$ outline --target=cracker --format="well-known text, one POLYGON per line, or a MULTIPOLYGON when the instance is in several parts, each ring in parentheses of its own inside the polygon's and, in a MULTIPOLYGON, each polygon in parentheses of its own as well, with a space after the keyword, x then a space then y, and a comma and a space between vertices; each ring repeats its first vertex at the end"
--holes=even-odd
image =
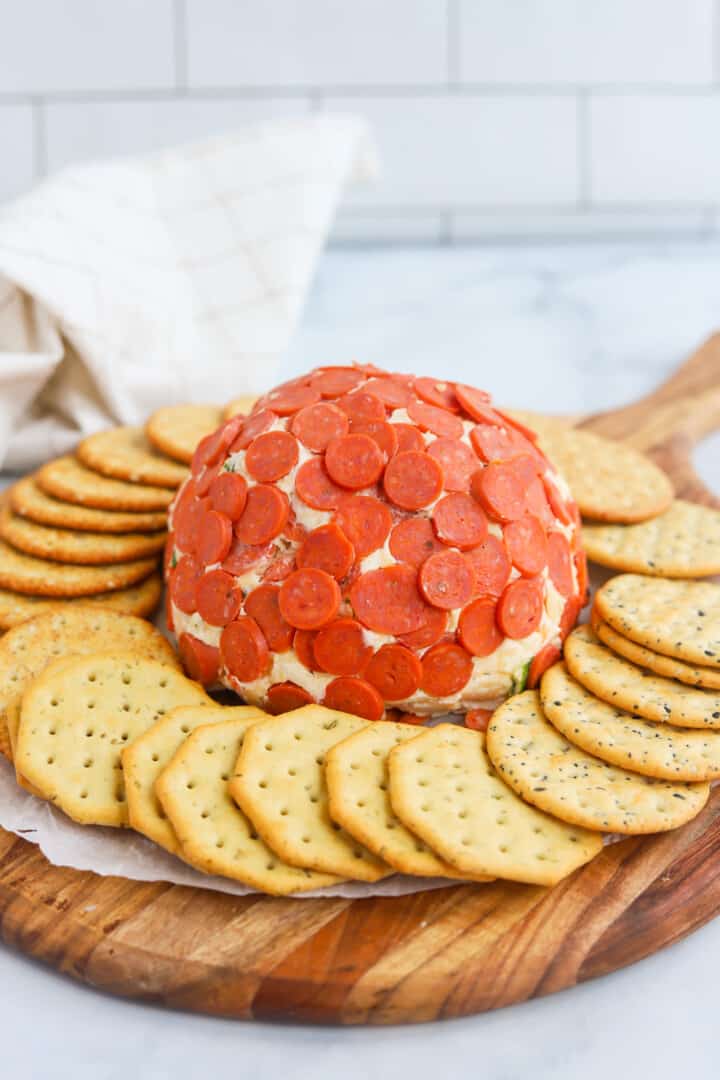
POLYGON ((87 467, 105 476, 135 483, 164 487, 178 487, 188 476, 187 468, 158 453, 147 439, 142 429, 129 426, 121 426, 97 433, 82 440, 76 448, 76 455, 79 461, 87 467))
POLYGON ((93 566, 81 566, 64 564, 24 554, 0 539, 0 588, 33 595, 62 597, 87 596, 127 587, 149 576, 157 565, 157 558, 148 558, 109 565, 93 566))
POLYGON ((246 395, 242 395, 233 399, 224 407, 222 419, 227 420, 237 415, 248 415, 251 411, 258 399, 258 396, 246 395))
POLYGON ((654 576, 677 578, 697 578, 720 573, 720 511, 701 505, 676 499, 666 511, 649 521, 632 525, 607 525, 585 524, 583 528, 583 542, 588 557, 596 563, 619 570, 654 576))
POLYGON ((284 863, 256 832, 254 826, 230 795, 227 780, 241 751, 246 734, 258 721, 257 717, 245 717, 198 727, 184 742, 158 780, 155 788, 169 819, 181 843, 182 858, 206 873, 219 874, 268 893, 283 895, 306 891, 337 883, 341 879, 334 875, 314 872, 284 863))
POLYGON ((419 876, 459 877, 459 871, 439 858, 422 841, 403 825, 393 812, 388 792, 389 784, 387 755, 396 745, 418 736, 421 729, 414 725, 387 721, 371 724, 331 748, 326 755, 325 777, 328 791, 330 817, 382 860, 399 872, 419 876))
POLYGON ((188 404, 162 407, 151 415, 145 426, 145 434, 152 445, 160 452, 184 464, 190 464, 194 451, 201 439, 215 430, 222 421, 222 410, 216 406, 188 404))
POLYGON ((635 834, 652 833, 676 828, 696 816, 707 801, 710 787, 705 783, 674 782, 642 776, 607 763, 576 747, 548 721, 543 712, 538 691, 527 691, 509 699, 495 712, 488 728, 488 752, 499 774, 523 799, 544 811, 575 825, 610 833, 635 834))
POLYGON ((155 782, 189 734, 200 726, 233 719, 252 718, 258 719, 267 715, 260 710, 251 706, 228 707, 203 704, 197 706, 180 706, 161 718, 148 730, 121 751, 130 826, 173 854, 178 854, 181 849, 176 835, 155 793, 155 782))
POLYGON ((687 664, 683 661, 664 656, 624 637, 602 620, 594 609, 591 614, 592 627, 598 638, 614 652, 634 663, 657 674, 679 681, 686 685, 710 689, 720 689, 720 671, 709 668, 687 664))
POLYGON ((579 683, 597 697, 618 708, 655 722, 666 723, 685 728, 720 728, 720 693, 689 687, 672 679, 662 677, 617 655, 597 638, 589 626, 583 625, 576 628, 565 641, 564 650, 565 662, 569 672, 579 683))
POLYGON ((309 705, 257 724, 248 733, 230 783, 230 792, 267 844, 283 859, 294 865, 357 880, 376 881, 390 873, 389 867, 332 821, 329 814, 327 789, 324 777, 324 756, 332 746, 365 727, 367 722, 361 718, 315 705, 309 705))
POLYGON ((93 596, 81 596, 73 598, 49 598, 17 593, 10 590, 0 589, 0 630, 6 630, 39 614, 58 609, 66 610, 77 605, 87 605, 106 608, 121 613, 143 617, 151 615, 157 607, 162 593, 162 580, 159 573, 154 573, 140 583, 129 588, 100 593, 93 596))
POLYGON ((9 762, 13 762, 12 746, 11 745, 9 733, 6 724, 0 721, 0 752, 9 762))
POLYGON ((167 509, 175 494, 176 489, 135 484, 106 477, 83 466, 75 457, 67 456, 53 460, 41 467, 36 476, 37 485, 48 495, 83 507, 130 512, 162 511, 167 509))
POLYGON ((59 500, 47 495, 32 477, 25 477, 12 486, 7 494, 14 513, 37 523, 64 529, 115 534, 161 531, 167 528, 167 514, 163 511, 129 512, 97 509, 59 500))
POLYGON ((688 730, 666 723, 649 721, 597 698, 570 675, 564 664, 556 664, 543 675, 540 691, 541 707, 550 723, 574 745, 601 760, 642 775, 660 779, 702 782, 720 778, 720 732, 688 730))
POLYGON ((76 531, 46 526, 18 517, 6 503, 0 510, 0 536, 15 548, 23 553, 64 563, 92 565, 124 562, 160 553, 164 547, 165 534, 160 532, 145 534, 140 533, 119 535, 76 531))
POLYGON ((416 739, 399 745, 389 754, 390 794, 393 810, 405 825, 422 838, 441 858, 468 875, 483 874, 539 885, 553 885, 601 851, 602 838, 596 833, 572 827, 527 805, 497 776, 485 748, 485 734, 450 724, 441 724, 423 731, 416 739))
POLYGON ((128 816, 120 751, 169 711, 181 704, 192 705, 212 702, 202 688, 171 667, 154 660, 113 652, 56 661, 34 680, 23 695, 16 747, 16 769, 48 799, 79 824, 128 825, 128 816))
POLYGON ((612 578, 597 592, 594 603, 599 616, 619 633, 656 652, 694 664, 720 669, 720 586, 712 583, 662 579, 626 574, 612 578))

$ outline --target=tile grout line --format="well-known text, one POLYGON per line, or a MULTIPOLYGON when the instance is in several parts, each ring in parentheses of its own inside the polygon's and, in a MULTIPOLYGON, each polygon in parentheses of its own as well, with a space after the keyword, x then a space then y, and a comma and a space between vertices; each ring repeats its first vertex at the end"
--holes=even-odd
POLYGON ((586 89, 580 89, 577 98, 578 179, 579 189, 578 207, 582 210, 588 210, 591 206, 591 141, 592 137, 590 113, 590 95, 586 89))
POLYGON ((33 149, 33 167, 35 178, 46 177, 48 170, 47 139, 47 129, 45 103, 41 98, 35 98, 32 103, 33 149))
POLYGON ((187 7, 186 0, 174 0, 173 11, 173 40, 176 89, 187 94, 188 82, 188 43, 187 20, 187 7))
POLYGON ((446 53, 447 83, 449 89, 456 89, 461 79, 460 66, 460 19, 459 0, 447 0, 446 21, 446 53))

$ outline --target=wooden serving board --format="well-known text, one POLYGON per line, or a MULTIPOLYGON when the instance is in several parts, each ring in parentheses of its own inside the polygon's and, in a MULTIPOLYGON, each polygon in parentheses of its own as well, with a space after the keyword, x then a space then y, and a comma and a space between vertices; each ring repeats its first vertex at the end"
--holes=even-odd
MULTIPOLYGON (((392 1024, 464 1016, 543 995, 615 970, 651 954, 701 926, 720 911, 720 786, 698 819, 676 832, 618 842, 553 889, 505 883, 454 886, 398 898, 294 900, 255 896, 243 898, 162 883, 142 883, 51 866, 34 845, 0 830, 0 928, 5 942, 90 985, 132 998, 220 1016, 342 1024, 392 1024)), ((671 379, 644 400, 620 410, 581 419, 582 426, 646 449, 671 475, 680 495, 720 507, 698 478, 689 459, 695 442, 720 425, 720 334, 709 340, 671 379)))

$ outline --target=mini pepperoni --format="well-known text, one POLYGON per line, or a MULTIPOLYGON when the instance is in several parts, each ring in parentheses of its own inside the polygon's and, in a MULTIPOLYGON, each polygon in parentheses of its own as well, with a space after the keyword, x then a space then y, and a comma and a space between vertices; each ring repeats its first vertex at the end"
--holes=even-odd
POLYGON ((239 576, 243 574, 263 560, 270 558, 274 550, 273 545, 249 545, 235 538, 227 555, 223 561, 222 568, 231 574, 239 576))
POLYGON ((426 403, 453 412, 459 411, 459 405, 453 383, 437 380, 427 377, 419 377, 414 380, 414 388, 419 397, 426 403))
POLYGON ((400 700, 410 697, 418 688, 422 675, 422 667, 419 659, 412 651, 401 645, 389 644, 381 647, 372 657, 365 668, 364 676, 377 690, 385 700, 400 700))
POLYGON ((503 642, 504 638, 496 622, 496 600, 492 597, 481 597, 466 606, 460 616, 458 626, 458 637, 465 649, 473 656, 484 657, 493 653, 503 642))
POLYGON ((393 409, 400 408, 405 408, 413 396, 410 387, 391 376, 381 378, 372 378, 364 386, 365 392, 370 393, 377 398, 385 405, 393 409))
POLYGON ((511 639, 523 639, 536 630, 540 625, 543 609, 543 578, 535 578, 519 578, 512 582, 504 591, 498 603, 497 614, 498 625, 504 634, 511 639))
POLYGON ((472 474, 478 469, 478 460, 470 447, 459 439, 437 438, 427 446, 427 453, 439 463, 443 472, 445 490, 456 492, 467 492, 472 474))
POLYGON ((308 506, 314 509, 329 511, 337 508, 345 494, 344 490, 336 485, 329 476, 321 458, 314 457, 304 463, 298 470, 295 476, 295 490, 300 499, 308 506))
POLYGON ((287 385, 272 392, 265 397, 270 409, 280 416, 292 415, 301 409, 319 401, 321 396, 319 391, 314 387, 307 385, 287 385))
POLYGON ((356 579, 350 591, 350 599, 356 617, 369 629, 388 634, 405 634, 418 629, 424 624, 426 607, 418 591, 416 572, 411 567, 400 564, 366 572, 356 579))
POLYGON ((173 634, 175 631, 175 624, 172 600, 170 592, 166 590, 164 601, 164 610, 166 629, 173 634))
POLYGON ((236 617, 240 609, 242 598, 241 592, 236 588, 233 576, 220 568, 206 573, 199 579, 197 587, 197 611, 206 622, 213 626, 225 626, 236 617))
POLYGON ((528 512, 537 517, 546 528, 556 524, 555 516, 548 501, 544 487, 540 479, 536 475, 530 482, 526 491, 526 505, 528 512))
POLYGON ((422 658, 422 673, 421 690, 434 697, 448 697, 460 691, 468 682, 472 673, 472 658, 461 646, 448 642, 441 642, 427 651, 422 658))
POLYGON ((529 513, 520 518, 507 524, 503 529, 505 544, 509 555, 515 567, 525 576, 533 576, 543 570, 548 561, 548 543, 545 530, 539 519, 529 513))
POLYGON ((574 627, 576 623, 583 605, 581 600, 574 596, 570 596, 566 601, 560 621, 559 633, 562 640, 564 640, 574 627))
POLYGON ((519 457, 508 462, 494 462, 474 474, 471 483, 471 490, 474 497, 490 517, 504 523, 520 518, 526 511, 526 492, 532 476, 528 471, 528 458, 519 457))
POLYGON ((278 419, 277 414, 269 409, 261 409, 256 412, 251 413, 243 422, 237 436, 230 447, 230 452, 234 453, 247 448, 254 439, 268 430, 278 419))
POLYGON ((508 460, 523 454, 532 454, 534 450, 534 445, 518 432, 488 424, 480 424, 470 432, 470 439, 477 454, 486 462, 508 460))
POLYGON ((312 568, 298 569, 286 579, 280 589, 280 610, 283 616, 290 625, 298 629, 317 629, 329 623, 337 613, 341 598, 340 590, 335 579, 322 570, 312 568))
POLYGON ((423 625, 416 630, 399 636, 399 641, 407 647, 417 651, 421 651, 433 645, 441 639, 446 631, 448 619, 448 615, 445 610, 425 605, 425 616, 423 625))
POLYGON ((331 441, 348 433, 349 427, 348 418, 344 412, 329 402, 320 402, 300 410, 293 418, 291 425, 291 430, 294 436, 309 450, 319 453, 323 452, 331 441))
POLYGON ((342 396, 336 402, 337 406, 344 411, 350 420, 358 423, 362 422, 383 421, 386 417, 385 407, 380 399, 363 390, 342 396))
POLYGON ((174 535, 171 531, 167 536, 163 553, 163 577, 166 582, 168 579, 169 572, 176 560, 175 551, 175 539, 174 535))
POLYGON ((237 538, 247 544, 264 544, 277 536, 283 531, 289 515, 289 501, 287 495, 278 488, 268 485, 257 485, 249 489, 245 508, 242 515, 235 524, 234 530, 237 538))
POLYGON ((314 655, 314 642, 316 635, 316 631, 296 630, 293 639, 293 648, 298 658, 305 668, 311 671, 318 671, 318 665, 314 655))
POLYGON ((512 568, 511 562, 503 541, 490 533, 478 546, 466 552, 465 556, 472 566, 475 576, 475 592, 481 596, 491 596, 496 598, 500 596, 508 581, 512 568))
POLYGON ((291 647, 294 635, 294 630, 285 620, 280 612, 279 601, 279 587, 266 584, 262 584, 250 592, 245 599, 244 609, 246 613, 252 617, 261 629, 270 649, 274 652, 280 653, 288 651, 291 647))
POLYGON ((502 420, 490 407, 491 397, 486 392, 464 384, 456 383, 454 388, 457 399, 464 410, 475 420, 479 422, 495 422, 502 427, 502 420), (498 418, 494 421, 487 419, 488 415, 498 418))
POLYGON ((286 555, 275 558, 263 573, 261 580, 264 582, 279 582, 285 580, 296 568, 295 554, 286 554, 286 555))
POLYGON ((542 480, 545 494, 553 513, 564 524, 571 524, 573 520, 572 515, 567 503, 560 492, 556 484, 549 478, 547 473, 545 473, 542 480))
POLYGON ((263 676, 270 669, 271 659, 267 643, 257 623, 250 616, 241 616, 224 628, 220 640, 220 658, 230 674, 242 682, 251 682, 263 676))
POLYGON ((383 484, 386 495, 396 505, 406 510, 416 510, 428 505, 440 495, 443 485, 443 474, 438 462, 424 452, 409 451, 396 454, 390 461, 385 470, 383 484))
POLYGON ((450 550, 437 553, 429 557, 420 569, 418 577, 419 587, 423 597, 432 606, 447 610, 463 607, 473 597, 474 581, 472 568, 459 552, 450 550))
POLYGON ((251 443, 246 452, 245 464, 248 472, 257 481, 263 483, 272 483, 287 475, 298 462, 298 444, 294 436, 287 431, 277 430, 259 436, 251 443))
POLYGON ((534 430, 524 424, 515 417, 499 409, 495 410, 505 424, 514 429, 533 444, 537 443, 538 435, 534 430))
POLYGON ((300 543, 304 540, 308 530, 302 524, 297 521, 294 510, 291 508, 288 515, 288 519, 283 532, 283 536, 292 541, 300 543))
POLYGON ((581 603, 583 607, 587 599, 588 583, 587 557, 584 551, 577 551, 573 558, 577 579, 577 590, 581 603))
POLYGON ((212 466, 225 455, 227 449, 236 437, 243 424, 243 419, 240 415, 230 419, 214 432, 203 438, 198 444, 194 452, 191 463, 191 468, 193 475, 197 476, 204 467, 212 466))
POLYGON ((547 541, 547 559, 550 577, 559 592, 566 597, 573 593, 574 583, 572 568, 572 557, 569 543, 563 534, 558 531, 553 531, 548 534, 547 541))
POLYGON ((308 691, 294 683, 289 681, 275 684, 269 687, 267 693, 266 708, 272 715, 278 715, 289 712, 309 704, 313 703, 314 699, 308 691))
POLYGON ((247 498, 247 482, 243 477, 235 473, 226 471, 214 479, 209 489, 209 497, 213 510, 220 512, 233 521, 237 520, 243 512, 247 498))
POLYGON ((484 512, 474 499, 468 494, 457 492, 443 497, 433 509, 432 518, 437 537, 444 543, 465 550, 476 546, 487 536, 488 524, 484 512))
POLYGON ((196 496, 196 483, 191 479, 183 487, 176 498, 170 514, 172 528, 175 534, 177 546, 187 554, 193 553, 196 537, 195 519, 203 503, 196 496))
POLYGON ((364 381, 364 374, 353 367, 330 367, 314 372, 309 384, 324 397, 333 398, 348 393, 364 381))
POLYGON ((462 421, 455 415, 442 408, 417 400, 412 400, 407 407, 408 417, 424 431, 429 431, 438 436, 449 438, 460 438, 464 432, 462 421))
POLYGON ((360 673, 372 654, 372 649, 365 642, 361 624, 352 618, 342 618, 336 620, 324 628, 318 631, 313 643, 313 654, 316 662, 324 672, 335 675, 354 675, 360 673))
POLYGON ((425 725, 430 717, 418 714, 405 712, 399 709, 386 710, 386 719, 393 719, 397 722, 419 726, 425 725))
POLYGON ((527 684, 527 689, 536 689, 544 672, 562 658, 561 649, 552 643, 548 643, 533 657, 528 671, 527 684))
POLYGON ((182 611, 188 614, 194 613, 197 609, 197 586, 199 577, 202 571, 195 559, 189 555, 183 555, 169 574, 169 588, 173 604, 182 611))
POLYGON ((208 644, 188 633, 181 633, 178 642, 178 651, 184 670, 189 677, 199 682, 204 686, 209 686, 217 682, 220 662, 219 649, 215 646, 208 644))
POLYGON ((355 553, 353 545, 338 525, 331 523, 319 527, 309 532, 295 555, 298 568, 312 567, 322 570, 338 580, 345 577, 353 564, 355 553))
POLYGON ((444 546, 437 538, 431 523, 429 519, 420 517, 409 517, 399 522, 393 529, 389 545, 391 553, 400 562, 406 563, 418 569, 426 559, 436 552, 444 550, 444 546))
POLYGON ((384 711, 384 701, 375 688, 362 678, 342 676, 333 680, 328 686, 322 703, 329 708, 359 716, 370 721, 376 721, 382 718, 384 711))
POLYGON ((386 461, 398 451, 398 440, 394 425, 384 421, 352 422, 352 433, 357 434, 366 434, 376 442, 386 461))
POLYGON ((375 483, 381 475, 384 465, 384 457, 377 443, 367 434, 350 434, 330 442, 325 454, 325 466, 332 480, 344 488, 355 489, 365 488, 375 483))
POLYGON ((342 500, 335 516, 337 523, 354 548, 357 559, 363 558, 379 548, 384 544, 392 526, 392 516, 387 505, 373 496, 345 495, 342 500))
POLYGON ((199 477, 195 480, 196 494, 201 497, 208 495, 213 482, 222 472, 224 462, 222 459, 213 465, 205 467, 199 477))
POLYGON ((229 518, 214 510, 208 509, 198 514, 196 521, 197 533, 195 547, 195 552, 198 559, 203 565, 209 565, 223 561, 229 552, 233 538, 233 527, 229 518))
POLYGON ((464 726, 472 730, 485 732, 493 715, 494 710, 490 709, 477 708, 466 712, 464 719, 464 726))
POLYGON ((393 424, 398 441, 398 452, 405 452, 412 451, 421 452, 425 450, 425 441, 421 432, 417 427, 411 424, 403 423, 393 424))

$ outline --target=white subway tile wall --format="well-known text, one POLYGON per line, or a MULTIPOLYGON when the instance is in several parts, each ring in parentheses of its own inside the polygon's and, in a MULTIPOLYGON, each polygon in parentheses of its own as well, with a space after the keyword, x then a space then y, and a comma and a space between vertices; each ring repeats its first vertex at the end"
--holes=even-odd
POLYGON ((0 201, 15 196, 46 174, 71 162, 144 151, 229 130, 244 124, 319 110, 364 112, 376 132, 384 165, 375 185, 349 192, 333 233, 337 243, 436 242, 670 235, 710 236, 720 219, 720 0, 501 0, 115 0, 0 0, 0 201))

